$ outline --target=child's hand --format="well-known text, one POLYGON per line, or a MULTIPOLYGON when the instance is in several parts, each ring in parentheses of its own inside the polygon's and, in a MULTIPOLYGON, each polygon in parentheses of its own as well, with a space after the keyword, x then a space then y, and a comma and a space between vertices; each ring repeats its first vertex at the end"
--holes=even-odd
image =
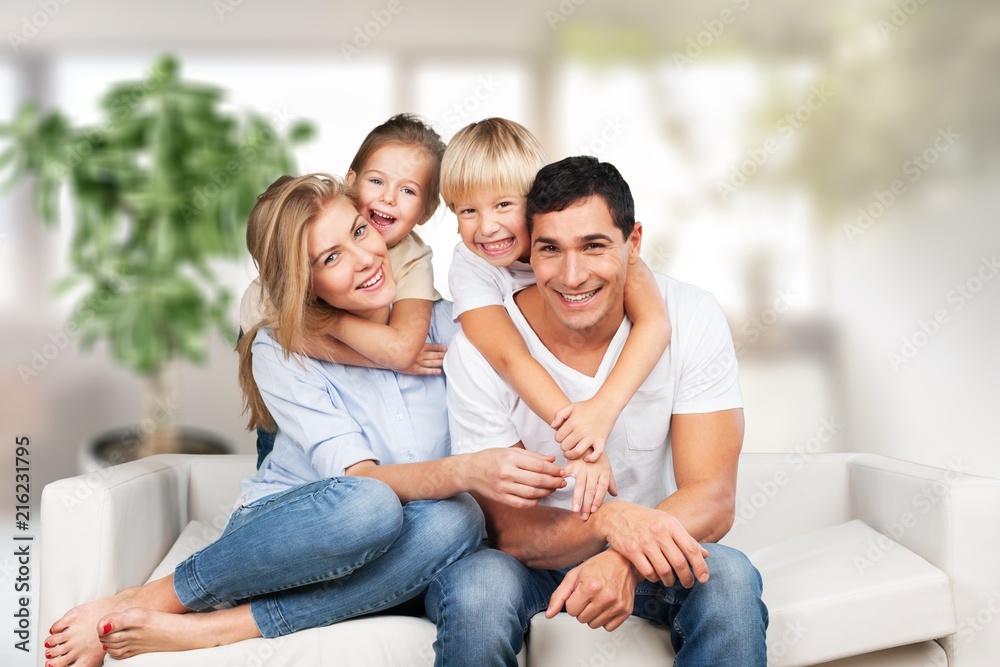
POLYGON ((422 375, 437 375, 442 373, 443 358, 447 349, 444 345, 437 344, 425 343, 422 348, 413 364, 399 371, 405 374, 422 375))
POLYGON ((581 519, 586 521, 592 513, 597 511, 603 502, 606 492, 617 497, 617 489, 616 484, 609 460, 606 454, 602 454, 595 463, 587 462, 583 457, 568 462, 565 468, 568 477, 575 477, 575 483, 572 507, 573 512, 580 512, 581 519))
POLYGON ((559 443, 567 459, 574 460, 586 454, 585 461, 593 463, 603 454, 606 441, 618 417, 617 413, 607 413, 607 404, 603 405, 593 399, 570 404, 557 412, 551 427, 556 429, 555 440, 559 443))

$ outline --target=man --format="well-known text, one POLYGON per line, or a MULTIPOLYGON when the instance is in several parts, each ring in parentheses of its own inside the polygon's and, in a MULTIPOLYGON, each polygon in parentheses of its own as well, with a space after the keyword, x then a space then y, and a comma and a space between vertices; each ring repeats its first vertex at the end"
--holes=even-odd
MULTIPOLYGON (((605 445, 617 480, 618 500, 603 504, 587 522, 571 511, 571 486, 540 498, 536 506, 516 509, 480 497, 493 546, 450 565, 432 582, 426 597, 427 614, 438 625, 437 664, 514 665, 531 617, 542 610, 550 617, 564 609, 583 624, 612 631, 633 614, 669 627, 678 665, 764 667, 767 617, 758 573, 742 553, 715 543, 732 527, 738 457, 744 428, 735 356, 728 326, 718 304, 707 292, 664 276, 656 277, 673 325, 672 341, 655 368, 625 409, 605 445)), ((590 157, 573 157, 541 169, 528 196, 528 219, 536 284, 510 296, 505 305, 532 353, 574 402, 591 397, 612 368, 631 326, 624 312, 624 286, 628 266, 638 261, 642 235, 628 186, 614 167, 590 157)), ((458 333, 445 360, 453 453, 499 446, 521 446, 563 459, 550 427, 532 413, 467 340, 458 333)))

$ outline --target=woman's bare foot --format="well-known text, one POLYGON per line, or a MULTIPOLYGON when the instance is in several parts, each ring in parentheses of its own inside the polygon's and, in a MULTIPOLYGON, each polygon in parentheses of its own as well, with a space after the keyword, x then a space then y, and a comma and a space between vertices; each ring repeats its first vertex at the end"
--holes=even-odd
POLYGON ((261 636, 251 615, 249 604, 244 604, 234 608, 216 611, 182 614, 167 613, 134 607, 123 611, 109 614, 98 621, 98 626, 102 632, 100 638, 108 654, 117 659, 122 659, 149 652, 189 650, 223 645, 261 636), (110 625, 111 631, 103 632, 110 625))
POLYGON ((126 609, 130 601, 139 590, 139 586, 126 589, 114 596, 75 607, 54 623, 44 644, 44 649, 48 667, 65 667, 69 665, 76 667, 94 667, 103 664, 105 653, 98 635, 94 628, 99 619, 112 612, 126 609))

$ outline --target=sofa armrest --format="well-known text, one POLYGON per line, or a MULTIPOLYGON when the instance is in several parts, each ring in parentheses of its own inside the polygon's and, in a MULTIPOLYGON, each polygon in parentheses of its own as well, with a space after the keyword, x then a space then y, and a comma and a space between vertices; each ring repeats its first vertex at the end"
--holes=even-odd
POLYGON ((142 584, 167 552, 188 521, 189 456, 159 455, 48 484, 41 493, 41 537, 39 631, 44 636, 51 624, 74 606, 116 593, 129 586, 142 584))
MULTIPOLYGON (((995 566, 1000 543, 1000 480, 900 461, 878 455, 864 454, 850 459, 849 488, 851 514, 925 559, 948 574, 951 579, 958 632, 941 641, 948 653, 951 667, 973 667, 992 663, 1000 652, 1000 619, 992 622, 1000 613, 1000 570, 995 566)), ((892 547, 888 542, 871 546, 864 554, 858 554, 859 563, 878 559, 883 550, 892 547)))

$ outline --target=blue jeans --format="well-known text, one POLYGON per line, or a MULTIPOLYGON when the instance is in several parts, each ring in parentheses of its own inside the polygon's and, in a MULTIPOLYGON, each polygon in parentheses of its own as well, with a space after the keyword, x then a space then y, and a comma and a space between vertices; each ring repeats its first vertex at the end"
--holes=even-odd
MULTIPOLYGON (((515 666, 531 617, 547 608, 550 597, 568 570, 540 570, 529 568, 507 554, 493 549, 484 549, 445 568, 429 584, 424 602, 428 617, 438 625, 435 666, 515 666)), ((760 596, 762 588, 760 575, 742 552, 712 543, 703 545, 709 552, 710 581, 687 589, 679 584, 668 587, 642 580, 636 588, 633 614, 669 628, 678 667, 766 667, 765 633, 769 616, 760 596)))
POLYGON ((359 477, 338 477, 321 480, 263 498, 235 510, 220 539, 176 566, 173 585, 181 603, 193 611, 204 611, 226 601, 249 601, 252 616, 263 637, 270 638, 388 609, 422 594, 431 578, 446 566, 478 549, 483 533, 483 517, 479 506, 467 493, 442 501, 420 500, 401 505, 393 490, 381 481, 359 477))

